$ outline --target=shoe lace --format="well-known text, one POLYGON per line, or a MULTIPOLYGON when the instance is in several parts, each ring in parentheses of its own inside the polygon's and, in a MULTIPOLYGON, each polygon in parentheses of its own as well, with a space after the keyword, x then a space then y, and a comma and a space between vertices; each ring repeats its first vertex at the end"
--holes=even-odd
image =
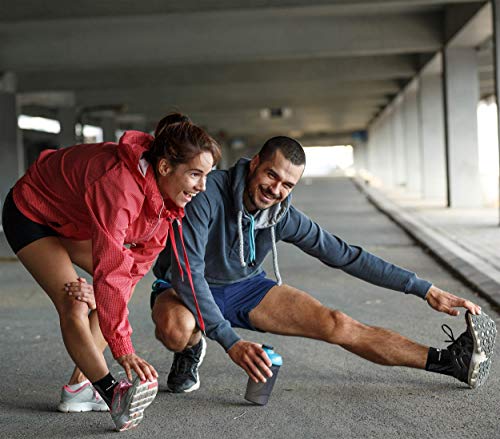
POLYGON ((443 331, 449 338, 448 340, 445 340, 445 342, 451 342, 447 349, 456 353, 457 355, 460 351, 460 355, 470 355, 471 349, 473 342, 471 337, 469 331, 466 331, 457 338, 455 338, 452 330, 447 324, 443 324, 441 327, 443 331))
POLYGON ((456 340, 454 336, 453 331, 447 324, 443 324, 442 323, 441 328, 443 331, 449 338, 448 340, 443 340, 447 343, 448 342, 455 343, 456 340))

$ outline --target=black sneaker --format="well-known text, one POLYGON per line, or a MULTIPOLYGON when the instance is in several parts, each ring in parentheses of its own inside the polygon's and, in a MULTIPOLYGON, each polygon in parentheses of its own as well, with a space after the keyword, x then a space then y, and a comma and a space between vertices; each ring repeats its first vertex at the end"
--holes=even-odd
POLYGON ((202 363, 206 352, 206 341, 202 336, 200 342, 196 345, 183 351, 174 354, 174 358, 167 381, 167 387, 170 392, 175 393, 185 393, 197 390, 200 386, 199 372, 198 371, 199 367, 202 363))
POLYGON ((452 376, 463 382, 468 384, 471 388, 477 388, 485 382, 488 376, 491 364, 491 358, 493 353, 496 335, 497 331, 495 322, 484 313, 478 315, 474 315, 467 311, 466 316, 467 330, 455 339, 451 328, 447 325, 442 325, 443 331, 449 336, 452 343, 447 349, 451 356, 452 376))

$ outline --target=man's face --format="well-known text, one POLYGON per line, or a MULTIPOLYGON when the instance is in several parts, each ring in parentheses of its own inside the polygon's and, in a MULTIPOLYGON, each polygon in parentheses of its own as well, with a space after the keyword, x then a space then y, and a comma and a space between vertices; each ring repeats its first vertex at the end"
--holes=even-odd
POLYGON ((244 196, 244 205, 248 212, 252 213, 258 210, 266 209, 284 200, 290 193, 300 179, 304 169, 304 165, 295 165, 285 158, 279 149, 268 161, 260 162, 258 155, 253 158, 251 162, 246 184, 244 196))

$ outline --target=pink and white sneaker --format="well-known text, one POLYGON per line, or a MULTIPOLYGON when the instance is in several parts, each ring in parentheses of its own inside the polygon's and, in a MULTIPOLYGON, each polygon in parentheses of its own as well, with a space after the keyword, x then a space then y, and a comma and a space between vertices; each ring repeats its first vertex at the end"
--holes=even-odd
POLYGON ((112 400, 110 413, 113 420, 117 431, 125 431, 136 427, 142 420, 144 416, 144 410, 153 402, 158 390, 158 383, 156 380, 152 381, 141 381, 139 377, 136 377, 132 384, 126 379, 121 379, 115 388, 112 400))
POLYGON ((64 385, 61 391, 61 399, 57 409, 62 412, 68 413, 73 412, 104 411, 109 411, 109 408, 105 402, 87 379, 86 381, 82 382, 79 387, 73 390, 69 385, 64 385))

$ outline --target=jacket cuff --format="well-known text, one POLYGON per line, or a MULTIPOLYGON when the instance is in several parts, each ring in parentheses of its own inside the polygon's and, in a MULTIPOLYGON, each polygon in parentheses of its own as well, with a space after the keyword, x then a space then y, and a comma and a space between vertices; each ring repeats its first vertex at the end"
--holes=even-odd
POLYGON ((227 321, 226 324, 219 327, 215 330, 208 334, 209 337, 215 340, 224 348, 226 352, 236 343, 242 339, 231 327, 227 321))
POLYGON ((116 359, 124 355, 135 353, 135 351, 133 347, 132 342, 130 337, 121 338, 115 339, 108 341, 109 346, 113 356, 116 359))
POLYGON ((405 290, 405 294, 412 294, 424 299, 428 291, 433 284, 425 280, 419 278, 414 274, 407 284, 405 290))

